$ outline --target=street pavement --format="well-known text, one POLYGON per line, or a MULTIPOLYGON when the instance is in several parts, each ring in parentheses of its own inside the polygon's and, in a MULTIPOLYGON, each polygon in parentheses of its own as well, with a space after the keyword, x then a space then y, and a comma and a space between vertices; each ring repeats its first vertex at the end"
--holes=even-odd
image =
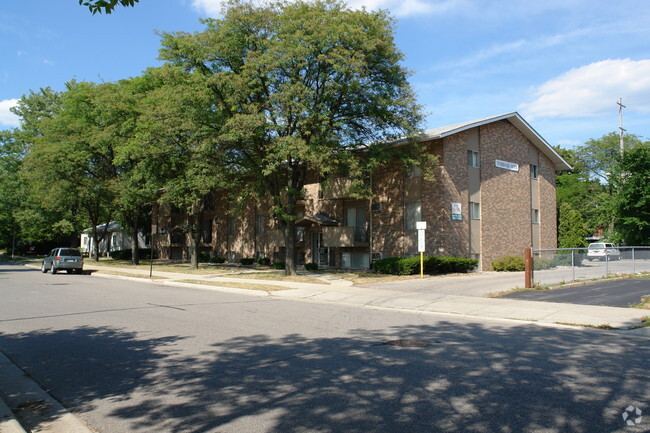
MULTIPOLYGON (((486 273, 466 276, 434 277, 403 281, 399 283, 354 286, 349 281, 341 280, 330 275, 323 278, 323 284, 231 278, 226 276, 204 275, 193 275, 155 271, 153 280, 148 280, 148 272, 97 266, 89 263, 86 270, 92 271, 92 275, 74 276, 49 276, 53 282, 58 278, 80 281, 100 277, 118 280, 145 282, 160 285, 189 287, 205 291, 215 291, 239 295, 243 294, 272 299, 284 299, 319 304, 330 304, 343 307, 365 308, 389 311, 395 311, 442 317, 465 317, 515 323, 519 322, 553 328, 566 328, 567 324, 618 328, 625 336, 644 339, 644 344, 647 348, 648 328, 630 329, 641 326, 643 317, 648 316, 648 310, 569 304, 483 297, 487 294, 514 288, 520 276, 486 273), (269 291, 249 290, 215 286, 220 282, 244 282, 274 286, 281 286, 288 289, 269 291), (202 280, 207 284, 184 283, 180 280, 202 280), (105 274, 101 271, 119 272, 129 276, 105 274)), ((67 412, 60 407, 50 407, 39 411, 49 413, 44 431, 50 433, 84 431, 67 412), (56 427, 55 422, 63 422, 56 427)), ((15 421, 10 417, 0 419, 0 433, 18 432, 15 421)), ((46 406, 50 403, 46 394, 29 399, 46 406)), ((10 366, 0 360, 0 376, 9 374, 10 366)), ((20 404, 16 400, 8 402, 11 408, 20 404)), ((0 417, 3 408, 0 404, 0 417)))

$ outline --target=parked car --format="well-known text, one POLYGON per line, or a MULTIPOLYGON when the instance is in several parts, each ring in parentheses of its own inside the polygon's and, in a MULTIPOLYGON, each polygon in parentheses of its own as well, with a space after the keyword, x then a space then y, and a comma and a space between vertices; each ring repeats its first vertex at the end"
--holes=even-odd
POLYGON ((80 250, 75 248, 55 248, 44 258, 41 269, 44 274, 49 270, 51 270, 52 274, 56 274, 59 270, 65 270, 69 273, 77 272, 81 274, 83 271, 83 258, 80 250))
POLYGON ((607 259, 608 261, 616 260, 620 260, 621 254, 616 245, 609 243, 605 243, 602 242, 598 243, 592 243, 588 246, 587 257, 589 261, 595 260, 599 260, 603 261, 607 259))

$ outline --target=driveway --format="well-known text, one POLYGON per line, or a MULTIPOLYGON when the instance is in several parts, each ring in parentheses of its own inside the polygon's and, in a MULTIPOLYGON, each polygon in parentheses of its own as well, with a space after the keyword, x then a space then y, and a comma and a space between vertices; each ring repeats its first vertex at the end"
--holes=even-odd
POLYGON ((621 279, 621 280, 592 283, 574 287, 560 288, 547 291, 529 291, 513 293, 503 297, 513 299, 577 304, 588 305, 596 305, 618 307, 628 307, 640 302, 641 297, 650 295, 650 279, 621 279))

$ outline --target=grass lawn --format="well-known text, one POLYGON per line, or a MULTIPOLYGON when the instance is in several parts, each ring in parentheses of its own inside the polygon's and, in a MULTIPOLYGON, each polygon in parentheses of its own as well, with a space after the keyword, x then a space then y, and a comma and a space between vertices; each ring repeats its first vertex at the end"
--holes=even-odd
POLYGON ((249 283, 241 282, 243 283, 227 282, 208 281, 202 280, 193 280, 190 279, 186 280, 180 280, 177 282, 196 284, 207 285, 221 287, 239 288, 242 289, 264 291, 268 292, 286 290, 292 289, 289 287, 279 286, 249 283))

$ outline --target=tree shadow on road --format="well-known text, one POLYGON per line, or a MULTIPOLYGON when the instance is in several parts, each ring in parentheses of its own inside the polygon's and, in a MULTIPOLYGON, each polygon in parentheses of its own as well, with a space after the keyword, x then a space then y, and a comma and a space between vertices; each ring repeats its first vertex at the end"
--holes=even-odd
MULTIPOLYGON (((68 345, 64 374, 71 376, 64 384, 53 384, 51 392, 67 406, 81 412, 91 410, 102 401, 110 401, 108 416, 138 432, 536 432, 634 432, 649 424, 626 428, 620 415, 630 404, 646 410, 650 395, 650 383, 647 370, 650 350, 646 339, 628 340, 617 334, 591 330, 569 330, 529 326, 487 326, 477 323, 455 323, 442 321, 433 326, 408 326, 377 330, 360 329, 338 338, 307 338, 297 333, 276 339, 266 335, 244 336, 223 341, 190 356, 173 349, 180 337, 151 338, 109 328, 91 328, 0 336, 1 346, 15 349, 20 342, 41 345, 45 352, 52 343, 68 345)), ((43 374, 63 361, 54 356, 37 369, 43 374)))

